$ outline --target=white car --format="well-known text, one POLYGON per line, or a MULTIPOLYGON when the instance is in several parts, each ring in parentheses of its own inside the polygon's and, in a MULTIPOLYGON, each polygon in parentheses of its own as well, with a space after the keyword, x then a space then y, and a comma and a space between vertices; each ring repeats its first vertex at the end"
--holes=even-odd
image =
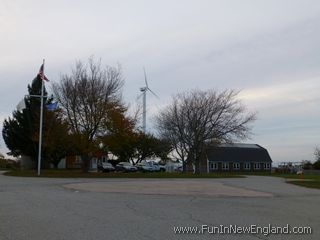
POLYGON ((117 164, 115 169, 117 170, 115 171, 130 172, 135 172, 139 169, 131 164, 132 163, 126 162, 119 162, 121 163, 117 164))
POLYGON ((147 162, 143 162, 145 163, 138 163, 137 166, 138 170, 144 172, 153 172, 154 170, 153 166, 151 166, 151 164, 147 162))
POLYGON ((102 171, 103 172, 110 172, 115 171, 115 169, 112 165, 111 163, 103 162, 101 163, 99 163, 98 166, 98 170, 102 171))
POLYGON ((153 161, 145 162, 147 161, 140 163, 137 164, 137 166, 140 171, 147 172, 160 172, 160 171, 164 172, 165 170, 165 166, 160 165, 157 163, 153 161))
POLYGON ((166 166, 164 165, 157 164, 159 165, 159 171, 161 172, 165 172, 166 170, 166 166))

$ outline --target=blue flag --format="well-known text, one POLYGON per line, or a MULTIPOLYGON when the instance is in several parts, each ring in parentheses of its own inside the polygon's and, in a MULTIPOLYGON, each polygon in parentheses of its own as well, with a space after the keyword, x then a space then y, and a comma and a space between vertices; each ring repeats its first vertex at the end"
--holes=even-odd
POLYGON ((53 111, 57 109, 58 107, 58 102, 54 102, 56 103, 47 104, 46 106, 48 111, 53 111))

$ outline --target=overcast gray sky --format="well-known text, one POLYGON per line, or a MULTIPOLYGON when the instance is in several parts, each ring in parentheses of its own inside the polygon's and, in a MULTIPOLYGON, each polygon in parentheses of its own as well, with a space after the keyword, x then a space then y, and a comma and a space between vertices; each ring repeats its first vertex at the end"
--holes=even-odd
MULTIPOLYGON (((0 123, 11 114, 20 100, 27 92, 27 86, 35 76, 44 58, 46 59, 46 75, 52 81, 46 85, 50 89, 51 82, 59 81, 60 74, 69 72, 76 59, 84 60, 93 55, 109 65, 121 64, 125 78, 124 99, 129 103, 134 104, 139 93, 139 87, 144 86, 143 65, 146 69, 150 88, 160 96, 160 100, 148 95, 148 123, 151 131, 152 115, 169 102, 172 95, 179 92, 196 88, 201 89, 215 88, 221 90, 228 88, 242 90, 240 97, 251 111, 258 111, 258 119, 254 125, 254 137, 246 142, 257 143, 268 149, 274 162, 288 161, 313 160, 314 149, 320 142, 320 1, 316 0, 174 0, 153 1, 149 0, 122 1, 110 0, 68 0, 45 0, 0 0, 0 84, 0 123)), ((1 137, 0 152, 8 152, 1 137)))

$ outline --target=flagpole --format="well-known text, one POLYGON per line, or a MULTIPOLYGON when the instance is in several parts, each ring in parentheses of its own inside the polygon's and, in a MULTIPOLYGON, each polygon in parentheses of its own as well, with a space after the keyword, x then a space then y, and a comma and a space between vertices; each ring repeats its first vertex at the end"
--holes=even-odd
MULTIPOLYGON (((40 118, 39 135, 39 141, 38 158, 38 176, 40 176, 41 166, 41 157, 42 139, 42 134, 43 116, 43 104, 44 92, 43 94, 44 86, 44 79, 41 79, 41 99, 40 114, 40 118)), ((45 59, 43 59, 43 76, 44 74, 44 67, 45 59)))

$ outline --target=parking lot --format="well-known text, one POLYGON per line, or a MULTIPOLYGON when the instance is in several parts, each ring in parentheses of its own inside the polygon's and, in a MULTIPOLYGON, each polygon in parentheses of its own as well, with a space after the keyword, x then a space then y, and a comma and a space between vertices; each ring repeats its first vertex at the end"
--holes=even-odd
POLYGON ((211 179, 62 179, 9 177, 0 175, 0 239, 20 240, 25 239, 39 240, 47 239, 51 240, 122 239, 291 239, 319 239, 320 191, 315 189, 308 189, 288 184, 281 178, 251 176, 247 178, 211 179), (208 233, 180 234, 174 233, 174 227, 227 226, 231 225, 246 226, 254 225, 265 226, 269 224, 276 226, 311 226, 313 233, 305 235, 283 234, 271 234, 267 237, 261 233, 257 234, 212 234, 208 233))

